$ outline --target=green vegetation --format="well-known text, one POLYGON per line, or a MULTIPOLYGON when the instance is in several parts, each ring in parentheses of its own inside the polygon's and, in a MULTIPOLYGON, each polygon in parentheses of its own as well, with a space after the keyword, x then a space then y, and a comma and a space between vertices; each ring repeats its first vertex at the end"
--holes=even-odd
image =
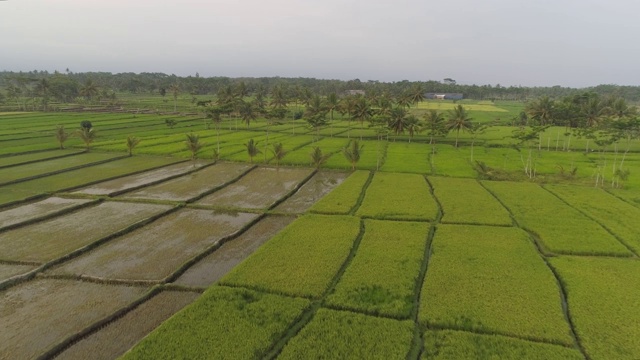
POLYGON ((199 359, 210 358, 241 359, 260 358, 269 348, 274 340, 288 328, 309 304, 307 300, 295 298, 288 298, 247 290, 213 286, 191 305, 187 307, 162 324, 135 347, 124 355, 122 359, 199 359))
POLYGON ((430 177, 429 180, 434 188, 434 194, 441 204, 444 215, 441 221, 445 223, 468 224, 501 225, 511 225, 512 221, 507 210, 489 193, 475 180, 456 178, 430 177))
POLYGON ((598 224, 588 218, 578 211, 572 208, 536 184, 508 182, 494 182, 484 181, 483 184, 500 199, 511 212, 521 226, 537 235, 544 246, 549 252, 564 254, 588 254, 626 256, 633 255, 619 241, 598 224))
POLYGON ((309 324, 285 346, 278 359, 299 359, 303 358, 332 359, 400 359, 405 358, 409 350, 413 334, 413 323, 409 321, 398 321, 390 319, 379 318, 347 312, 320 309, 309 324))
POLYGON ((312 206, 309 211, 313 213, 330 214, 347 214, 356 206, 363 188, 370 177, 370 172, 361 170, 354 172, 340 185, 312 206))
POLYGON ((301 217, 278 234, 237 267, 221 280, 222 285, 243 286, 291 295, 307 297, 319 297, 326 291, 329 284, 346 259, 353 244, 360 231, 360 222, 358 218, 347 216, 306 215, 301 217))
POLYGON ((555 194, 592 218, 607 228, 620 238, 638 254, 640 251, 640 236, 638 232, 638 219, 640 219, 640 209, 615 197, 601 189, 595 188, 582 188, 556 185, 551 187, 551 185, 546 187, 555 194))
POLYGON ((431 170, 429 163, 429 154, 431 149, 423 144, 398 142, 392 142, 388 144, 384 164, 381 168, 382 171, 391 172, 402 172, 428 174, 431 170))
POLYGON ((593 359, 635 359, 640 357, 640 344, 637 340, 640 336, 640 313, 638 312, 640 295, 640 262, 622 259, 600 258, 557 257, 550 259, 551 264, 558 272, 567 292, 567 297, 570 314, 578 336, 589 357, 593 359))
POLYGON ((428 184, 423 176, 415 174, 385 173, 379 173, 375 174, 371 183, 367 190, 362 204, 358 210, 357 215, 379 219, 412 220, 434 220, 438 211, 438 207, 429 190, 428 184))
POLYGON ((441 225, 437 228, 425 281, 421 293, 419 315, 420 322, 433 328, 442 327, 493 334, 506 334, 536 340, 568 345, 573 345, 573 340, 562 310, 559 289, 553 274, 540 257, 525 232, 516 228, 476 226, 441 225))
POLYGON ((372 314, 380 314, 400 318, 408 318, 412 310, 414 299, 414 289, 419 273, 424 253, 425 244, 429 227, 428 223, 397 222, 373 220, 365 220, 365 233, 357 252, 354 258, 339 282, 334 293, 328 296, 326 303, 333 307, 357 310, 372 314))
POLYGON ((496 335, 482 335, 460 331, 445 330, 437 331, 429 330, 424 335, 424 351, 421 358, 427 360, 487 359, 505 359, 536 360, 540 359, 553 360, 578 360, 584 358, 579 351, 561 346, 534 342, 513 338, 496 335))

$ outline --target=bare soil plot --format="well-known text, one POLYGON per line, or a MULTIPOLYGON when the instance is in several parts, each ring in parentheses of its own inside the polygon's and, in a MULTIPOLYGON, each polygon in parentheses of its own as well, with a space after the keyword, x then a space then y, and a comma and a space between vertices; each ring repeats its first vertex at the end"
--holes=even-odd
POLYGON ((35 266, 23 265, 0 264, 0 281, 8 279, 16 275, 22 274, 27 272, 35 268, 35 266))
POLYGON ((188 175, 124 195, 125 198, 143 199, 185 201, 198 196, 237 178, 249 170, 252 166, 248 164, 224 163, 219 163, 188 175))
POLYGON ((51 197, 44 200, 10 209, 0 212, 0 228, 18 224, 45 216, 54 214, 61 211, 73 208, 91 201, 86 199, 67 199, 56 197, 51 197))
POLYGON ((4 260, 13 260, 43 262, 55 259, 122 229, 139 221, 168 210, 171 206, 161 205, 108 202, 96 206, 30 226, 7 231, 0 234, 0 257, 4 260))
POLYGON ((0 359, 27 359, 34 358, 66 338, 110 314, 141 296, 147 288, 111 285, 103 285, 85 282, 62 280, 42 279, 25 283, 0 293, 0 345, 0 359))
POLYGON ((77 359, 110 360, 119 357, 164 321, 187 305, 194 301, 201 294, 190 292, 164 291, 139 306, 121 318, 95 333, 74 344, 59 355, 55 359, 77 359))
POLYGON ((343 182, 349 174, 340 172, 318 172, 292 196, 274 209, 277 211, 295 213, 303 213, 321 198, 343 182))
POLYGON ((229 214, 219 213, 209 210, 183 209, 112 241, 105 245, 71 261, 54 270, 55 273, 69 273, 80 274, 103 278, 137 280, 161 280, 175 271, 184 263, 205 250, 223 238, 236 232, 256 218, 257 214, 239 213, 229 214))
POLYGON ((261 220, 237 238, 224 244, 213 253, 202 260, 190 268, 177 279, 176 283, 182 285, 198 287, 207 287, 221 278, 240 262, 250 255, 260 246, 285 227, 295 219, 293 217, 277 216, 270 216, 261 220))
POLYGON ((312 170, 308 169, 304 169, 282 168, 278 169, 270 168, 257 168, 237 182, 221 190, 198 201, 197 203, 203 205, 213 205, 217 206, 239 208, 262 209, 267 208, 294 189, 299 183, 309 176, 312 170))
POLYGON ((203 161, 195 161, 197 162, 188 161, 149 171, 108 181, 93 185, 79 190, 73 193, 96 195, 110 195, 116 193, 120 193, 129 189, 137 188, 149 184, 192 171, 206 165, 209 162, 203 161))

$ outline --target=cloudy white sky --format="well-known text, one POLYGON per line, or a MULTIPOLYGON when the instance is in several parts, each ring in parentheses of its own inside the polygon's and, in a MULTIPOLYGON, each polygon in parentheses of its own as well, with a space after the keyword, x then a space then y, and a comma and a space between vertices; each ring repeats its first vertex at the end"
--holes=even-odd
POLYGON ((274 76, 393 81, 441 80, 449 76, 461 83, 537 86, 556 85, 582 87, 603 84, 640 85, 640 0, 394 0, 153 0, 0 0, 0 70, 52 70, 128 72, 161 72, 179 75, 250 77, 274 76))

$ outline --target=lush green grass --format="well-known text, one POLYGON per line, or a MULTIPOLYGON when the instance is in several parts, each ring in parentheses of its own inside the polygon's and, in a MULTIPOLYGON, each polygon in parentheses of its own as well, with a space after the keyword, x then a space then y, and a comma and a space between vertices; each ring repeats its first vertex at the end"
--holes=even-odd
POLYGON ((48 151, 9 156, 4 157, 0 157, 0 167, 16 165, 27 162, 40 161, 44 160, 78 153, 78 150, 51 150, 53 151, 48 151))
POLYGON ((615 197, 601 189, 589 187, 562 186, 558 185, 552 186, 551 185, 546 188, 573 206, 582 211, 597 221, 615 234, 638 253, 640 253, 640 234, 638 224, 640 217, 640 209, 621 200, 615 197))
POLYGON ((357 211, 357 215, 374 218, 381 219, 414 220, 432 220, 436 217, 438 210, 437 204, 430 192, 428 184, 423 176, 415 174, 387 173, 378 172, 374 176, 372 181, 367 191, 362 204, 357 211))
POLYGON ((588 254, 626 256, 633 255, 619 241, 598 224, 563 202, 539 186, 531 183, 499 182, 484 181, 483 184, 501 200, 512 213, 520 225, 536 234, 548 251, 561 254, 588 254))
POLYGON ((305 215, 300 218, 290 225, 264 245, 221 280, 221 283, 236 286, 244 286, 297 296, 312 297, 319 297, 326 291, 331 281, 346 259, 360 230, 360 222, 358 218, 347 216, 305 215))
MULTIPOLYGON (((378 165, 382 165, 386 150, 386 141, 363 140, 358 142, 362 147, 360 159, 356 165, 356 169, 364 169, 373 170, 377 169, 378 165)), ((350 162, 348 162, 343 154, 339 153, 329 158, 326 163, 325 167, 344 170, 350 170, 352 167, 350 162)))
POLYGON ((421 323, 435 328, 442 327, 489 333, 505 334, 568 345, 573 345, 573 340, 562 310, 559 288, 553 274, 539 255, 526 233, 516 228, 479 226, 439 225, 432 246, 432 253, 421 293, 419 319, 421 323))
POLYGON ((393 142, 389 142, 387 147, 386 158, 384 164, 380 171, 417 173, 428 174, 431 170, 430 165, 428 160, 431 149, 429 145, 417 143, 393 142))
POLYGON ((373 314, 380 314, 400 318, 408 318, 412 309, 414 298, 414 290, 424 255, 424 249, 429 227, 428 223, 397 222, 373 220, 365 220, 365 234, 354 258, 337 285, 335 292, 328 297, 326 303, 334 307, 357 310, 373 314))
POLYGON ((332 214, 347 214, 356 206, 362 190, 371 174, 367 171, 360 170, 354 172, 340 185, 312 206, 309 211, 313 213, 332 214))
POLYGON ((475 180, 469 179, 437 177, 430 177, 429 180, 433 186, 435 195, 442 207, 444 215, 441 221, 445 223, 472 224, 499 225, 511 225, 512 221, 507 210, 489 193, 475 180))
POLYGON ((281 336, 309 304, 307 300, 296 298, 289 298, 241 289, 235 289, 213 286, 191 305, 182 310, 157 328, 135 347, 124 355, 122 359, 250 359, 259 358, 266 352, 277 337, 281 336))
POLYGON ((365 315, 325 309, 320 309, 308 325, 284 347, 279 359, 404 359, 409 351, 413 334, 413 322, 372 317, 365 315))
POLYGON ((431 167, 431 173, 435 175, 458 177, 474 178, 478 175, 469 161, 470 153, 470 148, 458 148, 448 145, 437 145, 434 153, 433 148, 429 156, 431 167))
POLYGON ((640 312, 640 262, 634 260, 602 258, 558 257, 550 259, 551 264, 559 273, 560 277, 566 288, 569 310, 579 338, 587 353, 591 359, 636 359, 640 358, 640 312))
POLYGON ((428 360, 488 359, 503 359, 536 360, 540 359, 551 360, 574 360, 583 359, 582 354, 577 350, 555 345, 534 342, 496 335, 483 335, 460 331, 444 330, 439 331, 430 330, 424 333, 424 351, 420 359, 428 360))

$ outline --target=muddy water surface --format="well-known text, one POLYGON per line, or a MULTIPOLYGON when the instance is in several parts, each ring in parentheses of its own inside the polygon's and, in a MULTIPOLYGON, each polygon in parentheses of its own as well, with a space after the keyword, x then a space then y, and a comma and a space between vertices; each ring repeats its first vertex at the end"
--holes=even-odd
POLYGON ((124 177, 104 182, 81 189, 73 193, 97 195, 107 195, 124 190, 138 187, 191 171, 200 168, 210 162, 198 161, 195 162, 189 161, 149 171, 139 174, 124 177))
POLYGON ((196 172, 156 185, 122 195, 122 197, 161 200, 184 201, 188 200, 204 193, 208 190, 212 189, 236 178, 248 170, 251 166, 247 164, 223 163, 219 163, 196 172))
POLYGON ((35 266, 20 265, 16 265, 0 264, 0 281, 2 281, 17 275, 23 274, 35 268, 35 266))
POLYGON ((189 292, 181 292, 165 291, 155 296, 130 312, 123 317, 76 343, 58 356, 55 360, 62 359, 66 360, 79 359, 106 360, 118 358, 169 317, 196 299, 201 294, 189 292))
POLYGON ((285 227, 295 219, 294 217, 284 216, 270 216, 263 219, 237 238, 224 244, 213 253, 190 268, 176 281, 176 284, 199 287, 207 287, 221 278, 234 267, 252 253, 260 246, 285 227))
POLYGON ((168 210, 170 206, 160 205, 108 202, 99 205, 79 210, 79 211, 35 224, 0 233, 0 259, 43 262, 58 258, 70 252, 144 219, 168 210))
POLYGON ((47 279, 41 279, 24 283, 0 293, 0 353, 0 359, 33 359, 65 338, 77 332, 131 302, 146 292, 148 288, 97 284, 85 282, 47 279))
POLYGON ((69 273, 116 279, 160 280, 177 270, 179 266, 226 236, 235 233, 248 223, 256 218, 257 214, 239 213, 229 214, 215 213, 211 210, 182 209, 131 233, 110 242, 53 270, 54 273, 69 273))
POLYGON ((321 198, 343 182, 349 174, 338 172, 318 172, 292 196, 274 209, 277 211, 296 213, 303 213, 321 198))
POLYGON ((235 183, 198 201, 197 204, 252 209, 263 209, 267 208, 294 189, 298 184, 313 171, 309 169, 299 169, 283 168, 279 169, 271 168, 257 168, 235 183))
POLYGON ((85 199, 67 199, 56 197, 51 197, 44 200, 3 211, 0 212, 0 228, 21 223, 58 212, 59 211, 75 207, 79 205, 92 201, 85 199))

